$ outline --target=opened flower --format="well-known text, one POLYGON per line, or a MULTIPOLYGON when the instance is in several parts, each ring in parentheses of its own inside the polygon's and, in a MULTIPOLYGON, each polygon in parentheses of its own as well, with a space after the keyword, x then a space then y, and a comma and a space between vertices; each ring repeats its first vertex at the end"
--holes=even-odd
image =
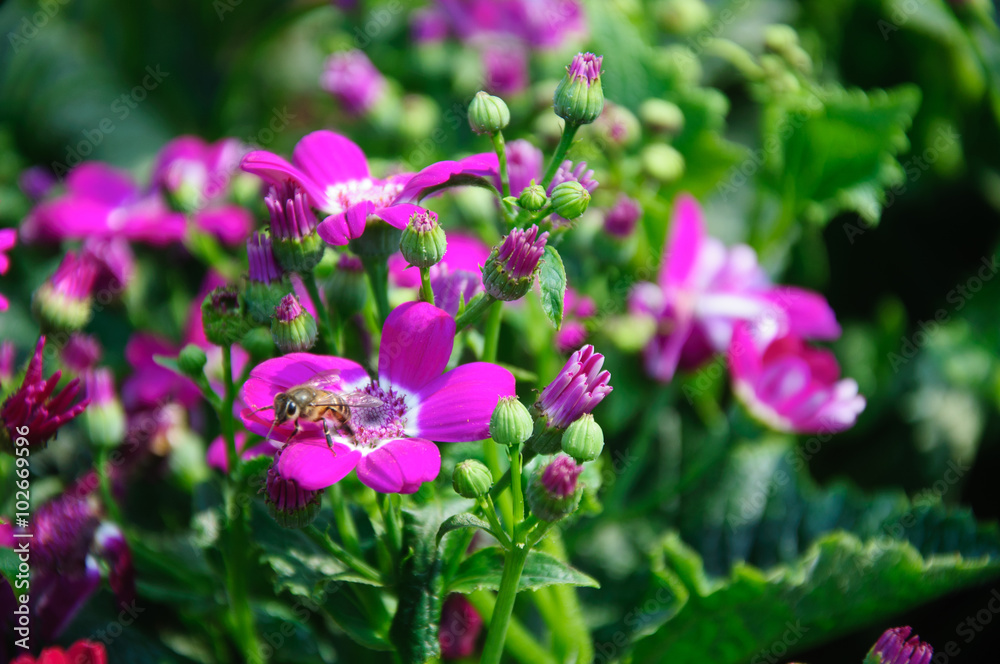
POLYGON ((644 350, 647 370, 657 380, 670 381, 678 367, 692 369, 728 347, 735 322, 753 321, 756 337, 764 342, 789 333, 806 338, 831 339, 840 335, 840 329, 832 310, 822 295, 793 287, 774 287, 758 264, 755 252, 749 246, 741 245, 728 249, 718 240, 707 235, 700 207, 693 197, 682 195, 677 199, 658 283, 640 283, 631 293, 629 305, 632 313, 654 318, 658 326, 657 333, 644 350))
POLYGON ((776 430, 799 433, 834 433, 850 428, 865 407, 865 398, 858 394, 858 385, 854 379, 841 379, 839 366, 833 354, 826 350, 808 347, 798 336, 784 336, 767 343, 762 351, 747 323, 739 323, 735 328, 729 352, 729 360, 735 394, 755 417, 776 430))
POLYGON ((382 493, 414 493, 423 482, 434 480, 440 471, 440 453, 434 442, 462 442, 489 438, 489 419, 500 397, 514 394, 514 378, 508 370, 489 363, 469 363, 443 373, 451 354, 455 333, 454 320, 445 312, 427 303, 407 303, 395 309, 385 321, 380 348, 378 378, 373 381, 361 365, 343 358, 296 353, 265 361, 253 369, 242 391, 247 406, 240 415, 249 430, 287 444, 277 462, 277 474, 307 490, 319 490, 336 483, 356 468, 360 481, 382 493), (271 407, 276 395, 329 372, 339 372, 335 382, 323 389, 343 393, 360 393, 379 399, 382 405, 352 408, 348 429, 329 424, 334 449, 330 450, 321 424, 298 419, 299 433, 291 421, 272 428, 275 413, 271 407))

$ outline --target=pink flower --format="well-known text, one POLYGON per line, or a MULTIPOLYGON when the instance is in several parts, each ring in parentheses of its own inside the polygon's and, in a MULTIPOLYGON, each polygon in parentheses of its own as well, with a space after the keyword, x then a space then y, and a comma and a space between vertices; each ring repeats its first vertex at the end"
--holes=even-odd
MULTIPOLYGON (((441 262, 430 268, 430 279, 435 298, 435 305, 454 316, 457 312, 460 298, 464 297, 467 304, 475 294, 483 290, 481 267, 489 256, 490 248, 477 238, 459 231, 448 231, 447 236, 447 250, 441 262)), ((389 258, 390 279, 394 286, 405 288, 418 288, 420 284, 419 270, 410 267, 399 252, 389 258)))
POLYGON ((834 355, 828 351, 809 347, 798 337, 789 335, 771 341, 761 350, 747 323, 736 324, 728 354, 735 394, 755 417, 778 431, 801 433, 834 433, 851 428, 866 405, 864 397, 858 394, 858 384, 852 379, 840 379, 840 370, 834 355))
POLYGON ((876 661, 882 664, 930 664, 932 660, 934 651, 930 643, 922 642, 916 634, 911 637, 912 629, 908 626, 903 626, 886 630, 875 645, 871 648, 865 661, 876 661))
POLYGON ((590 413, 613 389, 610 383, 610 372, 602 369, 605 357, 587 344, 572 354, 556 378, 541 391, 534 405, 539 414, 544 417, 547 426, 560 429, 564 429, 585 414, 590 413))
MULTIPOLYGON (((0 229, 0 275, 6 274, 10 266, 10 261, 5 252, 13 248, 16 243, 16 231, 13 229, 0 229)), ((9 308, 9 301, 0 293, 0 312, 5 311, 9 308)))
POLYGON ((556 48, 575 34, 582 37, 586 29, 579 0, 439 0, 437 4, 461 41, 481 43, 496 39, 506 39, 515 38, 531 48, 556 48))
POLYGON ((729 345, 734 324, 739 321, 753 321, 759 338, 764 341, 791 333, 808 338, 833 339, 841 333, 834 314, 824 298, 816 293, 792 287, 775 287, 757 263, 756 253, 748 246, 740 245, 727 249, 717 239, 707 236, 700 207, 695 199, 682 194, 676 201, 658 283, 639 283, 630 295, 629 307, 632 312, 657 319, 658 331, 644 351, 647 370, 656 380, 669 381, 679 367, 687 369, 696 367, 718 352, 723 352, 729 345))
POLYGON ((217 236, 224 244, 235 245, 245 240, 254 226, 252 215, 242 207, 224 201, 233 179, 239 172, 240 159, 246 150, 237 139, 228 138, 210 144, 196 136, 181 136, 168 143, 158 155, 151 182, 154 188, 161 187, 191 208, 195 224, 202 230, 217 236))
POLYGON ((503 96, 508 96, 516 94, 527 88, 529 82, 528 77, 528 53, 522 49, 517 41, 495 41, 486 46, 483 50, 481 55, 485 74, 484 87, 492 93, 503 96))
MULTIPOLYGON (((455 332, 454 320, 445 312, 427 303, 408 303, 394 309, 384 324, 379 357, 378 379, 373 381, 359 364, 343 358, 294 353, 266 361, 254 368, 242 391, 247 406, 240 414, 249 431, 266 436, 272 425, 274 410, 262 408, 272 405, 276 394, 306 382, 322 372, 339 371, 339 392, 360 390, 383 401, 382 406, 353 409, 350 423, 355 435, 349 438, 340 431, 333 432, 334 450, 330 451, 320 424, 300 421, 301 430, 283 450, 278 461, 277 473, 306 490, 317 490, 330 486, 356 468, 359 480, 380 493, 414 493, 422 483, 434 480, 440 471, 440 453, 434 442, 462 442, 487 438, 490 416, 500 397, 514 394, 514 377, 505 369, 489 363, 467 363, 442 374, 451 355, 455 332)), ((287 443, 295 430, 289 422, 273 429, 272 439, 287 443)))
POLYGON ((335 98, 349 115, 358 116, 365 114, 382 98, 386 87, 385 79, 363 51, 355 49, 349 51, 333 54, 327 59, 320 81, 321 87, 335 98))

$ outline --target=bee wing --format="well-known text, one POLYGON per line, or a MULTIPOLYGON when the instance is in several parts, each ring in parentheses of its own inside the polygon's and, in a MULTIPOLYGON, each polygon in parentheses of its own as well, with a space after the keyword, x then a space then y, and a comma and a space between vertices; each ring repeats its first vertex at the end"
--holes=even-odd
POLYGON ((316 374, 311 378, 297 387, 308 387, 320 390, 325 390, 330 391, 338 388, 342 385, 341 372, 339 369, 330 369, 332 370, 323 371, 316 374))
POLYGON ((318 406, 338 406, 361 407, 377 407, 383 405, 384 402, 378 398, 359 390, 351 392, 345 393, 328 392, 313 400, 313 405, 318 406))

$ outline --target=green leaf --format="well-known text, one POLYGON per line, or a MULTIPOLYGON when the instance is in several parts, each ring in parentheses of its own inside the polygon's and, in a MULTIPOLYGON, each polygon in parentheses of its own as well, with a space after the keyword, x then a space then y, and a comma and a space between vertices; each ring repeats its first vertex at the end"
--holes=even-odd
POLYGON ((11 548, 6 548, 0 547, 0 574, 9 584, 12 589, 15 587, 16 577, 20 561, 16 552, 11 548))
MULTIPOLYGON (((534 590, 548 586, 562 584, 596 588, 600 586, 596 580, 550 555, 539 551, 533 551, 528 554, 518 591, 534 590)), ((489 547, 479 550, 462 562, 455 576, 450 582, 448 591, 466 594, 479 590, 498 590, 503 569, 504 553, 500 547, 489 547)))
POLYGON ((491 533, 490 525, 487 522, 468 512, 456 514, 443 522, 437 532, 436 539, 437 546, 439 545, 443 537, 448 533, 455 530, 466 528, 478 528, 486 532, 491 533))
POLYGON ((564 313, 564 301, 567 284, 567 279, 563 262, 557 250, 550 245, 546 245, 538 275, 543 310, 550 321, 558 330, 561 326, 564 313))
POLYGON ((491 181, 486 178, 470 174, 459 173, 451 175, 445 182, 424 188, 417 193, 416 200, 419 202, 431 195, 449 188, 465 186, 475 186, 489 190, 499 197, 499 193, 491 181))
POLYGON ((389 633, 398 655, 404 664, 421 664, 440 655, 438 635, 442 598, 442 566, 437 554, 437 539, 434 533, 440 533, 445 524, 437 525, 439 521, 432 512, 426 510, 420 513, 404 511, 404 546, 408 553, 402 564, 397 588, 399 602, 389 633))

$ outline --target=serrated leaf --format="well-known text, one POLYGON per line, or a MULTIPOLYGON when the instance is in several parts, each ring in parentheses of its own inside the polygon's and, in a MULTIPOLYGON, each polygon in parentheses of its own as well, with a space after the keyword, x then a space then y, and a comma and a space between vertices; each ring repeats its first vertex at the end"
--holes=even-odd
MULTIPOLYGON (((550 555, 539 551, 532 551, 528 555, 517 591, 534 590, 548 586, 561 584, 596 588, 600 586, 596 580, 550 555)), ((454 578, 450 580, 448 591, 466 594, 479 590, 499 590, 504 561, 504 553, 500 547, 489 547, 477 551, 462 562, 454 578)))
POLYGON ((438 530, 436 537, 436 544, 439 545, 442 539, 446 534, 455 530, 466 528, 477 528, 485 531, 491 533, 490 525, 482 519, 470 513, 461 513, 453 516, 444 521, 438 530))
POLYGON ((541 296, 541 302, 543 310, 550 321, 558 330, 561 326, 564 313, 564 302, 567 285, 567 281, 564 264, 557 250, 550 245, 546 245, 539 272, 538 278, 541 296))
POLYGON ((408 553, 402 564, 397 587, 399 603, 390 628, 389 635, 403 664, 421 664, 440 655, 438 635, 442 598, 441 562, 437 554, 437 539, 434 532, 440 533, 444 525, 438 526, 440 515, 426 510, 420 513, 404 511, 404 545, 408 553))
POLYGON ((452 174, 445 182, 421 189, 417 194, 416 199, 418 203, 425 198, 446 189, 465 186, 473 186, 489 190, 495 194, 499 195, 493 183, 488 179, 480 176, 464 173, 452 174))

